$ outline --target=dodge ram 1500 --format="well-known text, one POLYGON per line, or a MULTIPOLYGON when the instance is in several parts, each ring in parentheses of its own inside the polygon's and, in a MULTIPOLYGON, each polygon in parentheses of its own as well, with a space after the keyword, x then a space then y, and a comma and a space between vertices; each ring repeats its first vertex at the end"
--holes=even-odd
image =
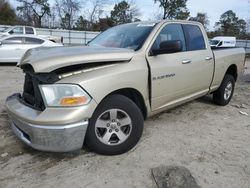
POLYGON ((97 153, 110 155, 124 153, 136 145, 142 135, 144 120, 153 115, 181 104, 208 94, 213 94, 214 102, 219 105, 227 105, 233 96, 235 82, 244 69, 245 52, 243 48, 235 48, 215 50, 211 50, 206 33, 202 25, 196 22, 180 21, 161 21, 157 22, 140 22, 120 25, 107 30, 96 37, 85 47, 62 47, 50 49, 35 49, 27 51, 18 66, 25 72, 25 82, 22 94, 14 94, 6 99, 6 107, 14 133, 23 141, 35 149, 48 151, 63 152, 79 150, 84 144, 97 153))

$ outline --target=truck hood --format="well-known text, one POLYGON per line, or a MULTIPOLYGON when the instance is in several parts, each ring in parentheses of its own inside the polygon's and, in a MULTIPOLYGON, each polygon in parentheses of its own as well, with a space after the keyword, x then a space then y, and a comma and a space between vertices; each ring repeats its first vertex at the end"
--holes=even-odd
POLYGON ((129 49, 116 48, 96 47, 92 47, 87 46, 83 47, 62 47, 44 48, 44 47, 32 49, 27 51, 22 58, 18 66, 22 68, 23 66, 28 64, 32 66, 35 72, 40 73, 52 72, 51 71, 61 68, 74 65, 86 64, 95 63, 106 63, 117 62, 130 61, 134 54, 134 51, 129 49))

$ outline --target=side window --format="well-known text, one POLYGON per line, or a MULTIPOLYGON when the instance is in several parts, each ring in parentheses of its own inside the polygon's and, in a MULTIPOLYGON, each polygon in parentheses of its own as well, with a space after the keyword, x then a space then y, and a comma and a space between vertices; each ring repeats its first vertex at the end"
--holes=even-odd
POLYGON ((33 28, 29 27, 25 27, 25 30, 26 34, 34 34, 34 32, 33 28))
POLYGON ((2 44, 22 44, 23 42, 23 38, 21 37, 12 37, 8 38, 2 41, 2 44))
POLYGON ((195 25, 185 24, 184 23, 183 27, 186 39, 187 45, 187 49, 188 51, 192 51, 206 49, 205 41, 202 33, 199 27, 195 25))
POLYGON ((9 30, 9 34, 23 34, 23 27, 17 27, 13 28, 10 32, 9 30))
POLYGON ((182 43, 182 51, 186 51, 186 48, 185 39, 182 27, 180 24, 168 24, 163 28, 157 37, 152 47, 152 49, 159 49, 161 42, 166 41, 176 40, 180 40, 182 43))
POLYGON ((25 44, 42 44, 44 41, 41 39, 30 37, 25 37, 25 44))

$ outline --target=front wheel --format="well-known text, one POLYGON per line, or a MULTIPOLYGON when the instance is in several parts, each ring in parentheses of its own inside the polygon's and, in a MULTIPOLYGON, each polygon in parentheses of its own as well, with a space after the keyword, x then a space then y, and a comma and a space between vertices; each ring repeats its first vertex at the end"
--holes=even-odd
POLYGON ((235 84, 235 80, 233 76, 228 74, 226 74, 222 82, 220 87, 219 87, 217 91, 215 91, 213 95, 213 99, 216 105, 217 104, 223 106, 227 105, 230 101, 233 95, 234 91, 235 84))
POLYGON ((125 96, 115 94, 117 95, 112 95, 103 100, 97 108, 89 122, 88 130, 87 131, 85 141, 87 147, 95 151, 96 153, 108 155, 114 155, 123 153, 129 150, 136 145, 140 138, 142 134, 143 130, 143 118, 142 114, 140 110, 134 102, 125 96))

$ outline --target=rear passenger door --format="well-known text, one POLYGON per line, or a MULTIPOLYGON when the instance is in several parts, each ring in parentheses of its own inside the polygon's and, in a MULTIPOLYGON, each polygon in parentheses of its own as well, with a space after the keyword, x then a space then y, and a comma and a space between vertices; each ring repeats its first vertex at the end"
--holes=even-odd
POLYGON ((210 47, 206 43, 204 36, 206 36, 206 33, 197 25, 187 24, 183 24, 183 30, 185 35, 186 41, 187 52, 189 57, 190 63, 185 66, 187 70, 191 73, 190 76, 190 82, 192 82, 192 89, 189 93, 194 93, 200 94, 198 93, 208 92, 213 77, 214 67, 213 53, 210 47))
POLYGON ((176 23, 167 24, 161 29, 153 40, 147 58, 149 65, 151 69, 152 91, 151 95, 152 99, 152 109, 156 111, 176 103, 181 102, 198 95, 205 94, 208 90, 212 79, 213 71, 212 51, 207 48, 202 32, 198 25, 182 24, 176 23), (155 48, 159 48, 160 43, 164 41, 168 41, 171 40, 180 40, 183 46, 181 52, 164 54, 154 56, 150 55, 150 51, 155 48))

